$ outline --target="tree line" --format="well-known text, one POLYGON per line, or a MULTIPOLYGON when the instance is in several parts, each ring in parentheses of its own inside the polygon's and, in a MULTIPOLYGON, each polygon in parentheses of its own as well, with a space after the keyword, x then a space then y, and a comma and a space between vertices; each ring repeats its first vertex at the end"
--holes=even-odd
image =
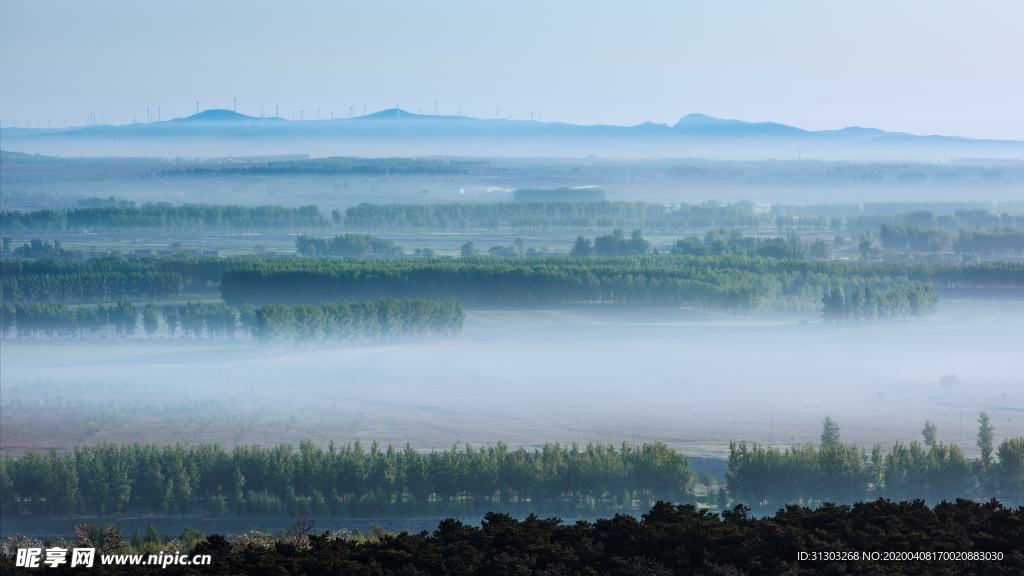
MULTIPOLYGON (((267 345, 277 346, 294 344, 303 347, 337 346, 368 341, 427 338, 451 338, 461 334, 465 317, 464 309, 459 301, 444 302, 386 299, 375 302, 331 303, 318 306, 300 305, 293 308, 272 304, 257 308, 247 303, 238 310, 223 304, 188 303, 182 306, 147 304, 141 312, 141 324, 146 336, 151 338, 158 333, 167 338, 175 338, 179 330, 183 338, 235 339, 240 328, 244 336, 257 338, 267 345)), ((49 303, 14 304, 0 303, 0 332, 5 339, 15 335, 20 339, 126 338, 134 336, 140 323, 138 308, 128 300, 119 300, 116 305, 88 307, 49 303)))
POLYGON ((60 240, 55 240, 52 244, 48 241, 40 239, 31 239, 29 243, 25 243, 21 246, 12 249, 12 239, 9 237, 3 237, 3 249, 4 253, 10 251, 12 256, 16 258, 35 259, 66 259, 76 257, 76 251, 72 249, 64 249, 60 240))
POLYGON ((946 500, 1000 497, 1005 503, 1024 504, 1024 437, 1006 438, 996 450, 997 460, 991 458, 992 447, 979 459, 969 460, 956 444, 933 443, 930 449, 915 441, 907 445, 897 442, 886 455, 878 444, 873 446, 869 456, 863 448, 853 445, 832 444, 796 446, 780 449, 761 445, 731 442, 724 487, 731 502, 739 502, 761 509, 777 509, 789 504, 809 506, 826 502, 851 503, 878 498, 897 500, 925 499, 933 503, 946 500))
POLYGON ((807 242, 791 232, 784 237, 768 238, 746 236, 738 229, 728 230, 723 228, 706 232, 703 240, 694 235, 684 239, 677 239, 670 249, 670 254, 690 256, 706 256, 730 254, 792 260, 804 260, 809 253, 812 257, 825 259, 831 256, 831 247, 829 243, 820 239, 813 242, 807 242))
POLYGON ((254 176, 287 176, 291 175, 314 176, 350 176, 373 177, 400 176, 442 176, 464 174, 468 171, 452 161, 447 165, 439 160, 416 158, 380 158, 326 157, 317 159, 271 161, 265 166, 218 168, 196 168, 167 170, 157 173, 159 177, 254 176))
POLYGON ((303 441, 296 451, 292 445, 237 446, 229 452, 219 445, 175 446, 100 444, 94 447, 78 447, 67 453, 30 451, 16 460, 7 455, 0 459, 0 494, 4 514, 24 508, 41 515, 157 513, 187 515, 201 511, 209 515, 268 516, 296 513, 366 516, 400 513, 451 513, 503 509, 593 512, 648 507, 665 498, 692 502, 694 477, 688 458, 663 444, 566 446, 555 443, 528 452, 524 447, 512 451, 506 444, 475 448, 469 445, 421 453, 408 446, 382 448, 375 440, 368 453, 358 441, 341 447, 331 443, 325 448, 303 441))
MULTIPOLYGON (((21 339, 60 339, 114 337, 132 337, 137 329, 138 311, 130 301, 119 300, 116 305, 106 307, 99 303, 95 308, 77 307, 73 308, 64 304, 34 302, 30 304, 17 303, 12 306, 5 302, 0 303, 0 333, 6 338, 16 335, 21 339)), ((150 327, 147 323, 147 332, 150 327)))
MULTIPOLYGON (((9 233, 46 233, 86 229, 120 232, 143 230, 178 231, 222 230, 266 231, 277 230, 328 230, 343 223, 349 231, 425 230, 516 229, 535 231, 564 230, 588 230, 592 228, 635 227, 671 231, 727 227, 747 230, 775 226, 782 233, 788 230, 832 231, 877 229, 884 225, 933 229, 954 233, 962 229, 989 228, 1024 228, 1024 216, 993 213, 983 208, 960 208, 953 214, 937 214, 927 209, 898 214, 853 214, 851 209, 836 207, 836 213, 811 215, 818 210, 784 205, 773 206, 770 212, 757 210, 749 200, 726 205, 713 200, 698 204, 668 205, 621 201, 521 201, 474 204, 455 202, 444 204, 361 204, 347 209, 345 215, 328 218, 314 205, 292 208, 271 205, 252 207, 222 205, 188 204, 174 206, 164 203, 135 206, 128 202, 124 205, 86 206, 64 210, 0 211, 0 228, 9 233)), ((552 196, 554 191, 521 190, 523 198, 552 196)), ((940 242, 943 234, 935 230, 931 243, 940 242)), ((232 168, 227 170, 267 170, 263 168, 232 168)), ((208 170, 213 175, 221 170, 208 170)), ((208 169, 189 169, 202 172, 208 169)))
POLYGON ((998 255, 1015 256, 1024 254, 1024 230, 1005 227, 984 230, 980 229, 960 230, 953 244, 953 250, 960 253, 973 253, 994 256, 998 255))
POLYGON ((922 286, 896 289, 875 295, 870 286, 861 291, 860 287, 855 287, 848 297, 841 287, 835 287, 822 298, 821 315, 826 322, 854 321, 899 320, 931 316, 937 309, 940 296, 928 283, 922 286))
POLYGON ((4 276, 0 281, 0 291, 5 302, 70 302, 74 303, 108 301, 125 298, 154 299, 178 296, 182 293, 183 283, 181 275, 173 272, 131 272, 127 273, 102 271, 51 275, 47 274, 18 276, 4 276))
POLYGON ((80 261, 0 259, 0 294, 6 301, 89 302, 166 297, 180 294, 180 286, 207 286, 221 284, 222 293, 235 307, 251 302, 288 304, 372 300, 384 297, 491 302, 566 302, 607 300, 621 302, 687 302, 716 307, 739 310, 740 289, 749 295, 744 306, 768 304, 773 300, 800 301, 816 306, 823 295, 838 285, 848 294, 858 286, 883 291, 925 284, 948 289, 973 288, 1024 289, 1024 263, 988 260, 979 264, 913 264, 898 262, 863 265, 834 261, 809 261, 743 256, 726 252, 711 256, 673 255, 622 256, 597 259, 548 256, 536 259, 498 260, 491 258, 437 258, 426 260, 379 260, 347 261, 241 258, 155 258, 123 259, 116 255, 80 261), (313 292, 302 296, 307 275, 313 292), (725 297, 736 299, 731 306, 725 297))
POLYGON ((991 202, 962 201, 958 202, 896 202, 853 204, 772 204, 770 211, 771 218, 783 218, 782 222, 827 223, 830 229, 839 230, 845 227, 851 230, 879 227, 883 224, 929 228, 939 227, 951 232, 964 228, 982 228, 1006 226, 1024 228, 1024 215, 1020 214, 1024 206, 1019 202, 1000 202, 995 204, 995 212, 991 202))
POLYGON ((777 280, 742 271, 683 268, 647 268, 607 265, 597 261, 592 262, 567 260, 557 263, 546 260, 520 261, 483 257, 475 259, 419 262, 397 261, 343 261, 303 260, 295 262, 275 261, 251 268, 226 271, 221 283, 222 298, 230 304, 273 301, 288 304, 316 304, 341 300, 361 301, 383 296, 394 298, 423 298, 442 301, 454 299, 466 302, 523 304, 541 302, 633 302, 677 303, 713 309, 750 310, 761 308, 781 290, 777 280))
MULTIPOLYGON (((444 301, 452 298, 471 303, 506 304, 597 302, 638 303, 670 303, 712 310, 758 310, 803 301, 813 310, 834 286, 853 291, 858 286, 870 286, 879 293, 913 287, 923 281, 954 283, 966 267, 980 272, 967 285, 1002 285, 1003 281, 1015 285, 1024 281, 1024 265, 1000 262, 998 266, 926 265, 895 265, 862 266, 829 262, 797 262, 735 256, 701 257, 658 256, 600 258, 493 259, 488 257, 413 261, 327 261, 323 260, 269 261, 252 267, 226 271, 221 283, 222 298, 230 304, 274 302, 316 304, 341 300, 362 301, 376 297, 419 298, 444 301)), ((933 298, 935 291, 922 289, 902 296, 933 298)), ((907 310, 927 315, 933 308, 929 304, 907 310)))
POLYGON ((959 211, 963 214, 969 214, 973 212, 994 214, 1021 212, 1024 204, 1019 201, 1003 201, 999 202, 979 201, 890 201, 888 202, 794 204, 772 204, 770 215, 805 216, 832 216, 853 217, 863 215, 873 216, 880 215, 893 215, 928 212, 934 215, 951 215, 959 211))
MULTIPOLYGON (((72 307, 64 304, 35 302, 28 304, 16 303, 12 306, 6 302, 0 303, 0 331, 5 339, 15 335, 20 339, 30 339, 129 338, 135 336, 140 323, 140 311, 130 300, 118 300, 116 305, 106 306, 99 304, 92 308, 83 306, 72 307)), ((151 301, 141 311, 141 325, 147 337, 152 337, 160 331, 166 338, 173 338, 180 327, 182 337, 199 338, 205 333, 207 338, 235 338, 240 327, 251 337, 256 329, 256 309, 248 305, 243 307, 241 313, 223 304, 188 303, 177 307, 169 304, 159 308, 151 301)))
POLYGON ((644 202, 609 201, 577 201, 553 202, 518 201, 475 204, 454 202, 443 204, 378 204, 364 203, 346 209, 344 224, 348 230, 385 231, 391 229, 408 230, 440 230, 477 228, 495 230, 504 228, 534 230, 583 230, 595 227, 643 227, 669 230, 698 227, 752 227, 770 222, 767 218, 755 215, 753 204, 747 201, 724 205, 714 201, 697 204, 683 204, 668 207, 644 202))
POLYGON ((461 302, 454 300, 446 302, 389 298, 373 302, 368 301, 355 303, 339 302, 316 305, 300 304, 290 308, 281 304, 266 305, 254 310, 257 337, 267 345, 276 346, 294 344, 301 347, 335 346, 364 341, 416 338, 451 338, 461 334, 466 316, 461 302))
POLYGON ((223 205, 189 204, 178 206, 148 204, 140 207, 128 206, 105 206, 72 208, 67 210, 11 211, 0 211, 0 228, 9 233, 50 232, 85 229, 118 232, 145 230, 176 231, 226 230, 253 231, 286 230, 328 230, 333 228, 332 219, 322 215, 318 206, 312 205, 295 208, 268 205, 252 207, 223 205))
POLYGON ((402 247, 395 245, 392 241, 369 235, 347 233, 342 236, 336 236, 332 239, 320 238, 304 235, 299 235, 295 241, 296 251, 305 256, 338 256, 352 258, 362 258, 371 255, 381 255, 404 254, 402 247))
POLYGON ((1008 227, 985 229, 960 229, 955 237, 943 228, 929 228, 917 226, 902 226, 882 223, 879 230, 879 238, 882 244, 886 248, 898 251, 908 249, 921 252, 939 252, 951 249, 958 253, 973 253, 988 256, 1016 256, 1024 252, 1024 230, 1008 227))
POLYGON ((950 214, 937 215, 929 210, 921 210, 900 214, 867 214, 847 218, 847 227, 852 230, 858 229, 879 228, 884 224, 899 226, 911 226, 923 228, 940 228, 952 233, 965 229, 1008 227, 1017 228, 1024 228, 1024 215, 1013 215, 1007 212, 996 214, 984 208, 961 208, 950 214))
POLYGON ((157 299, 179 296, 185 286, 204 286, 218 284, 226 269, 252 266, 258 258, 151 258, 125 259, 117 252, 103 258, 94 258, 79 262, 48 259, 33 261, 17 259, 0 259, 0 296, 4 301, 75 303, 90 303, 120 299, 157 299))

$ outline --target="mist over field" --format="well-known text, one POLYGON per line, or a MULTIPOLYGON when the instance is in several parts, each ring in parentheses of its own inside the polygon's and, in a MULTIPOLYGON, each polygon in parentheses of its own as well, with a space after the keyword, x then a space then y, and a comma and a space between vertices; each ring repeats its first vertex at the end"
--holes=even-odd
MULTIPOLYGON (((1024 568, 1024 422, 1024 126, 1018 7, 874 6, 551 6, 480 7, 385 5, 208 6, 187 1, 173 11, 9 2, 0 6, 0 55, 7 73, 0 94, 0 562, 24 567, 60 547, 146 557, 215 558, 207 573, 809 573, 825 565, 799 556, 811 550, 974 552, 970 564, 934 556, 947 573, 1013 574, 1024 568)), ((884 566, 866 555, 856 568, 870 573, 884 566)))
POLYGON ((729 440, 745 440, 779 446, 817 442, 826 413, 841 423, 844 440, 866 446, 918 440, 925 418, 939 424, 939 440, 960 443, 960 413, 964 414, 965 453, 974 456, 975 415, 982 409, 993 415, 999 439, 1021 434, 1024 403, 1019 393, 1024 365, 1016 352, 1024 332, 1024 311, 1019 302, 952 300, 928 323, 846 327, 803 323, 794 317, 744 318, 657 307, 631 308, 611 305, 469 310, 464 336, 457 341, 300 352, 266 351, 248 346, 156 345, 9 345, 3 350, 5 407, 3 446, 15 452, 106 442, 200 442, 200 437, 224 444, 376 441, 425 449, 503 442, 535 448, 547 442, 575 443, 578 435, 581 443, 664 442, 692 456, 725 457, 729 440), (941 388, 939 378, 954 372, 964 383, 954 391, 941 388))
POLYGON ((308 512, 338 530, 380 522, 394 530, 420 528, 436 515, 472 516, 492 507, 523 517, 531 513, 588 516, 642 513, 659 499, 680 500, 719 511, 742 502, 765 514, 781 503, 967 497, 1016 501, 1009 465, 1022 425, 1020 340, 1024 337, 1022 164, 1013 160, 975 159, 949 164, 824 161, 602 160, 595 158, 318 158, 303 154, 262 158, 55 157, 3 150, 3 315, 1 440, 8 477, 9 529, 42 535, 63 530, 56 515, 119 519, 126 527, 179 529, 172 515, 194 516, 206 532, 273 528, 273 518, 308 512), (60 454, 75 454, 78 492, 65 498, 32 482, 34 461, 61 467, 60 454), (127 467, 129 488, 117 502, 95 491, 97 471, 127 467), (357 472, 308 479, 308 458, 346 458, 357 472), (259 449, 284 456, 293 479, 286 489, 268 476, 259 449), (924 461, 924 478, 956 477, 901 485, 901 461, 924 461), (588 480, 557 462, 607 457, 588 480), (495 496, 480 484, 477 453, 499 471, 495 496), (139 466, 136 449, 160 453, 161 481, 139 466), (810 450, 826 479, 791 469, 810 450), (758 494, 755 478, 809 492, 758 494), (443 466, 458 462, 460 488, 446 493, 443 466), (653 484, 641 457, 673 467, 653 484), (844 477, 825 471, 833 450, 844 451, 844 477), (381 484, 376 471, 393 457, 397 484, 381 484), (174 475, 179 457, 197 472, 189 480, 174 475), (427 488, 413 480, 419 457, 428 471, 427 488), (185 486, 164 499, 153 482, 185 486), (514 462, 532 462, 529 476, 513 475, 514 462), (760 473, 751 463, 762 457, 779 463, 760 473))

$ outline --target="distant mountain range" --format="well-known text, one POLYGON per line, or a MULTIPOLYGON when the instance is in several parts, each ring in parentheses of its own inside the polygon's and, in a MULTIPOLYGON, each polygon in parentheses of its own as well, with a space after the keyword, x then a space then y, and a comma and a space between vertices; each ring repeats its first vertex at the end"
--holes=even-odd
POLYGON ((413 114, 396 108, 354 118, 292 121, 279 118, 252 117, 226 110, 208 110, 188 117, 159 122, 122 125, 95 125, 62 129, 3 128, 2 133, 4 150, 65 156, 116 156, 213 157, 306 153, 315 156, 382 156, 569 157, 646 158, 688 157, 725 160, 808 159, 866 161, 899 160, 931 162, 962 158, 1024 159, 1024 141, 982 140, 944 136, 922 136, 857 127, 823 131, 808 131, 777 123, 718 119, 700 114, 688 114, 672 126, 648 122, 633 126, 590 125, 585 126, 562 123, 413 114))

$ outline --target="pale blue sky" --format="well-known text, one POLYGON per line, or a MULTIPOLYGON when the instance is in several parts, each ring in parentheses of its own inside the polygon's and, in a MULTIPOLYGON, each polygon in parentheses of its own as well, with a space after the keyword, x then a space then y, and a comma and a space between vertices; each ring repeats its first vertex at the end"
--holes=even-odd
POLYGON ((775 121, 815 130, 859 125, 920 134, 959 135, 978 138, 1024 139, 1024 1, 993 2, 891 1, 823 2, 377 2, 55 2, 5 0, 0 5, 0 115, 4 124, 66 119, 69 125, 82 124, 90 111, 116 124, 145 118, 146 105, 161 105, 164 118, 194 113, 197 99, 201 108, 229 108, 237 97, 239 112, 272 114, 278 104, 283 117, 346 115, 349 106, 372 111, 393 107, 432 113, 435 100, 441 113, 493 118, 497 109, 504 116, 588 124, 673 123, 690 112, 754 121, 775 121))

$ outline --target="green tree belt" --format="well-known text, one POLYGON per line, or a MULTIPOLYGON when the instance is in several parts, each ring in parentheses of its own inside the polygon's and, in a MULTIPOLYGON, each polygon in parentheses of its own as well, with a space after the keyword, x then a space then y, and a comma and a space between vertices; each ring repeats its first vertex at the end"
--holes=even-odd
POLYGON ((1024 504, 1024 437, 1006 438, 998 448, 998 463, 984 458, 969 460, 958 446, 935 443, 928 450, 916 441, 906 445, 897 442, 887 455, 879 445, 872 446, 870 457, 863 447, 839 444, 816 446, 808 445, 781 449, 743 442, 732 442, 725 476, 731 501, 744 503, 755 508, 774 509, 793 503, 808 505, 825 502, 849 503, 882 497, 894 500, 925 499, 933 503, 942 500, 952 501, 958 498, 998 498, 1017 505, 1024 504))
POLYGON ((812 262, 736 256, 699 257, 662 255, 602 258, 495 259, 491 257, 418 260, 279 260, 226 271, 220 285, 223 299, 230 304, 255 303, 315 304, 343 300, 357 301, 384 297, 444 300, 455 298, 467 303, 512 304, 589 302, 668 303, 720 310, 755 310, 767 307, 779 297, 802 299, 815 304, 834 287, 852 291, 859 286, 871 287, 878 292, 912 287, 925 282, 934 286, 1024 288, 1024 264, 999 262, 970 265, 883 264, 862 266, 830 262, 812 262))
POLYGON ((181 206, 147 205, 141 207, 117 206, 74 208, 65 211, 45 210, 24 212, 16 211, 3 211, 0 215, 0 225, 5 233, 46 232, 83 229, 117 231, 151 230, 174 231, 195 231, 207 229, 256 231, 263 230, 329 230, 333 228, 333 221, 321 213, 318 207, 314 205, 292 208, 278 206, 196 205, 185 204, 181 206))
MULTIPOLYGON (((293 309, 276 303, 257 308, 247 304, 238 311, 223 304, 188 303, 178 307, 166 305, 161 311, 151 302, 143 310, 143 327, 147 336, 152 337, 160 331, 159 319, 163 316, 163 335, 174 339, 179 325, 183 338, 200 338, 205 333, 208 339, 234 339, 241 327, 246 335, 256 337, 268 346, 296 345, 303 348, 346 345, 363 342, 455 337, 461 334, 466 313, 460 301, 441 301, 384 299, 376 302, 332 303, 317 305, 297 305, 293 309)), ((15 333, 22 339, 62 339, 133 336, 136 330, 139 311, 130 301, 119 299, 116 306, 72 307, 62 304, 34 302, 28 305, 0 303, 0 324, 5 338, 15 333)))
POLYGON ((555 443, 530 452, 523 448, 512 450, 505 444, 476 448, 468 446, 421 453, 411 448, 381 447, 374 441, 368 453, 358 441, 339 448, 333 442, 325 448, 304 441, 295 452, 293 445, 264 446, 237 446, 229 452, 218 444, 199 447, 101 444, 94 447, 79 447, 69 454, 29 452, 17 460, 5 455, 0 461, 0 486, 4 512, 18 509, 18 503, 40 514, 67 515, 79 513, 115 514, 136 511, 188 514, 195 508, 218 508, 214 512, 230 511, 240 515, 264 515, 295 511, 371 514, 400 505, 422 510, 429 503, 440 509, 456 502, 477 506, 494 506, 516 502, 562 506, 594 505, 595 498, 614 506, 631 505, 635 499, 648 506, 660 499, 692 501, 693 475, 688 458, 663 444, 565 446, 555 443))

